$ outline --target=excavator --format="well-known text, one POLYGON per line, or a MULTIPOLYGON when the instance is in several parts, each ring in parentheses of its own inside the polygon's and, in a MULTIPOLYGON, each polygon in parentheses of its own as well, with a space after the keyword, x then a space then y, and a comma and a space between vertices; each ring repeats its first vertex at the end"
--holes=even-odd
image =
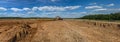
POLYGON ((60 16, 56 16, 55 20, 63 20, 60 16))

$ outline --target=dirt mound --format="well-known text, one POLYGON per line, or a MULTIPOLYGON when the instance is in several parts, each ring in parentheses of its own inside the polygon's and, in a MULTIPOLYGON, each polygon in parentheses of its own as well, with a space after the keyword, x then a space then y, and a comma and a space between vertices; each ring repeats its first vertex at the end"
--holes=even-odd
POLYGON ((6 20, 2 21, 4 20, 0 21, 0 42, 120 42, 120 33, 119 35, 120 29, 119 31, 120 27, 120 24, 116 23, 101 22, 93 21, 80 21, 72 20, 74 21, 70 20, 56 21, 47 21, 43 20, 45 21, 39 20, 16 20, 12 21, 14 20, 9 20, 9 22, 6 20))

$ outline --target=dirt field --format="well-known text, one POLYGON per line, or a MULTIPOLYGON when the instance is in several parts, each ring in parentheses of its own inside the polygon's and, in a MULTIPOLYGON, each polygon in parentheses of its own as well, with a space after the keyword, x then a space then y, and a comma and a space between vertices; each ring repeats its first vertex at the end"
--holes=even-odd
POLYGON ((12 20, 0 20, 0 42, 120 42, 120 24, 118 21, 117 23, 113 22, 106 22, 94 21, 90 21, 74 20, 62 20, 58 21, 46 20, 40 20, 30 19, 24 20, 26 19, 18 20, 13 19, 15 20, 10 19, 12 20))

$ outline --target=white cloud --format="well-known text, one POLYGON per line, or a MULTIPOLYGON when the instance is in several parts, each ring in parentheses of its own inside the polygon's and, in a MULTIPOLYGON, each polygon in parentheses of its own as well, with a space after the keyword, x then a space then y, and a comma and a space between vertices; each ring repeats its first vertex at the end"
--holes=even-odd
POLYGON ((7 11, 7 9, 3 7, 0 7, 0 10, 3 11, 7 11))
POLYGON ((22 9, 26 11, 31 10, 30 8, 24 8, 22 9))
POLYGON ((82 6, 68 6, 64 8, 71 10, 72 10, 80 8, 82 6))
POLYGON ((38 10, 38 7, 33 7, 32 10, 34 11, 38 10))
POLYGON ((120 12, 120 10, 116 8, 110 9, 112 8, 105 8, 107 9, 103 8, 105 9, 97 9, 90 12, 88 13, 95 13, 100 14, 104 14, 107 13, 105 14, 112 13, 120 12))
POLYGON ((22 11, 22 9, 16 8, 11 8, 11 10, 15 12, 22 11))
POLYGON ((104 8, 101 6, 89 6, 85 7, 85 9, 95 9, 104 8))
POLYGON ((82 6, 68 6, 64 7, 52 6, 41 6, 43 7, 39 7, 27 8, 20 9, 18 8, 12 8, 9 10, 15 11, 13 12, 24 11, 64 11, 77 9, 82 6))
POLYGON ((61 7, 51 6, 45 6, 37 8, 41 11, 64 11, 65 9, 61 7))
POLYGON ((101 11, 108 10, 106 8, 102 8, 100 9, 96 9, 92 11, 101 11))
POLYGON ((27 14, 34 14, 36 12, 32 11, 28 11, 30 12, 27 12, 27 14))
POLYGON ((120 8, 118 9, 119 11, 120 9, 120 8))
POLYGON ((107 5, 108 7, 116 5, 112 3, 107 5))
POLYGON ((63 7, 51 6, 42 6, 44 7, 39 7, 38 10, 43 11, 61 11, 72 10, 77 9, 82 6, 69 6, 63 7))

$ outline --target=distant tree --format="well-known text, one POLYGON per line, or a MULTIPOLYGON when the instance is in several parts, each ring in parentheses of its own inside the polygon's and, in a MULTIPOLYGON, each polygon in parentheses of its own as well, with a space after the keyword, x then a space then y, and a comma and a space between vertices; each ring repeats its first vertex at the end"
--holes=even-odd
POLYGON ((101 20, 120 20, 120 13, 113 13, 109 14, 103 14, 91 15, 87 15, 80 18, 82 19, 88 19, 101 20))

